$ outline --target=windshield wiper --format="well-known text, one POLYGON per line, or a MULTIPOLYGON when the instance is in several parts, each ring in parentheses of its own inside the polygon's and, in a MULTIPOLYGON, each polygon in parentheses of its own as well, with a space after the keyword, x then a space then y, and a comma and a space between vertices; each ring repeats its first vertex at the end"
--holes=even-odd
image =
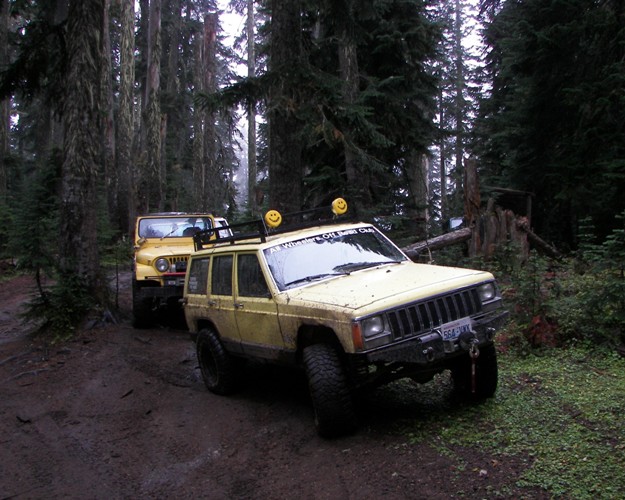
POLYGON ((286 287, 306 282, 310 282, 319 280, 327 277, 338 276, 348 274, 345 272, 338 272, 334 273, 324 273, 316 275, 308 276, 294 280, 284 285, 286 287))
POLYGON ((178 229, 178 227, 175 227, 173 230, 168 233, 162 236, 160 239, 163 240, 163 239, 168 237, 175 233, 178 229))
POLYGON ((382 261, 378 262, 368 262, 350 263, 338 266, 333 269, 338 270, 347 273, 364 269, 390 264, 399 264, 401 261, 382 261))

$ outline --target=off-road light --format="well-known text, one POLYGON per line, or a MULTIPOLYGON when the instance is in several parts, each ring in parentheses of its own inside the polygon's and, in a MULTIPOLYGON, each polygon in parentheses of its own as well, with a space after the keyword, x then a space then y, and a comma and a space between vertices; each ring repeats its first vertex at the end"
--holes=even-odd
POLYGON ((162 273, 167 271, 169 268, 169 263, 167 259, 163 258, 160 258, 155 261, 155 267, 158 271, 162 273))

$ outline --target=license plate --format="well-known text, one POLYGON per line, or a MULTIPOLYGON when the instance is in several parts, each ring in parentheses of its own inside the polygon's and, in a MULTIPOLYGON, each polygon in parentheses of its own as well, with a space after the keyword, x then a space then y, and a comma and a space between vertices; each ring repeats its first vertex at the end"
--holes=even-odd
POLYGON ((472 327, 470 318, 463 318, 458 320, 441 325, 440 330, 444 341, 449 341, 457 339, 462 333, 471 331, 472 327))

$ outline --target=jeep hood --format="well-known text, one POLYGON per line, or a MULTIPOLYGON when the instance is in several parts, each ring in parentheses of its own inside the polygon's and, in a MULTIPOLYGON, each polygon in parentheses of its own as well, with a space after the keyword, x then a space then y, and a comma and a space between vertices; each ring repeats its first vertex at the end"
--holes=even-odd
POLYGON ((400 264, 394 264, 358 271, 350 274, 311 284, 285 292, 290 303, 296 301, 309 304, 313 303, 336 307, 352 309, 359 315, 364 315, 370 312, 403 303, 415 301, 494 279, 491 273, 476 270, 420 264, 407 262, 400 264))

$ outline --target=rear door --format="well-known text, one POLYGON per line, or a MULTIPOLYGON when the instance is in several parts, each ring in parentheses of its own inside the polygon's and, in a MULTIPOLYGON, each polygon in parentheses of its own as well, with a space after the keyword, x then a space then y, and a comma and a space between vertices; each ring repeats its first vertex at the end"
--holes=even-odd
MULTIPOLYGON (((210 289, 207 298, 207 305, 210 309, 207 317, 214 323, 222 340, 227 343, 229 341, 238 344, 240 340, 235 315, 233 278, 234 264, 234 253, 218 254, 212 256, 211 261, 210 281, 209 285, 210 289)), ((236 351, 239 349, 233 346, 231 349, 236 351)))

